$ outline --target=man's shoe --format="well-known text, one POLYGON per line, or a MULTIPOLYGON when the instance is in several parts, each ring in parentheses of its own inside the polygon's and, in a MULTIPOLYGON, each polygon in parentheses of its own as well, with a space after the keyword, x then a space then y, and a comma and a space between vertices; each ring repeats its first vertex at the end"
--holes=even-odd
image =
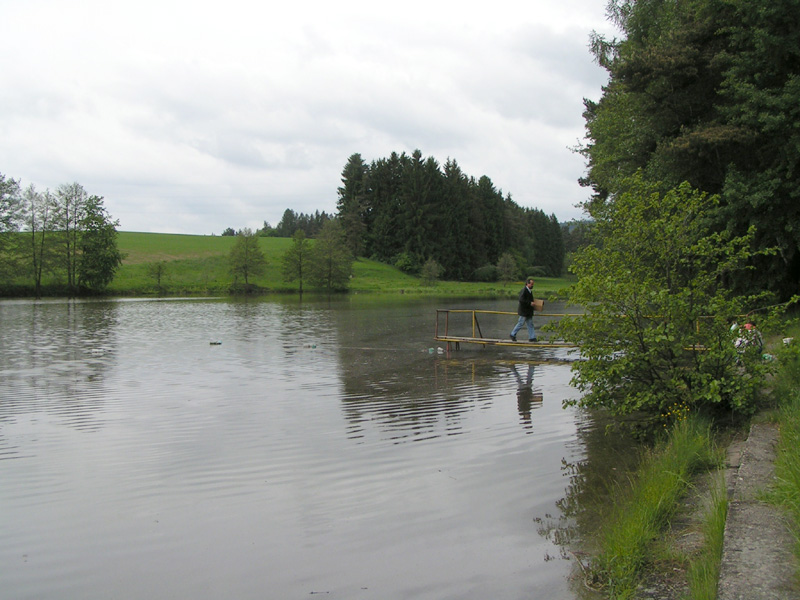
POLYGON ((536 342, 539 340, 535 337, 533 338, 531 338, 527 341, 532 342, 536 342))
POLYGON ((511 341, 512 341, 516 342, 517 340, 516 336, 512 335, 510 335, 510 337, 511 341))

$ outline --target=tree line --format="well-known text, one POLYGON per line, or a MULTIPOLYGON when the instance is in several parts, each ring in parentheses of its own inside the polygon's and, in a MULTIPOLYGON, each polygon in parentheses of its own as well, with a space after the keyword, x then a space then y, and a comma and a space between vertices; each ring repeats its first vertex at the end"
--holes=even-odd
POLYGON ((610 0, 607 11, 622 33, 618 40, 595 35, 592 40, 593 55, 609 76, 599 101, 584 100, 587 142, 580 150, 587 160, 587 173, 581 182, 593 192, 584 205, 588 220, 571 231, 583 245, 574 255, 571 271, 578 277, 569 299, 587 308, 586 315, 562 322, 560 334, 580 347, 583 360, 576 363, 573 382, 585 393, 575 402, 619 414, 646 414, 653 424, 668 425, 686 413, 750 415, 758 408, 766 378, 774 364, 759 332, 778 333, 784 311, 800 298, 800 101, 800 5, 797 0, 610 0))
POLYGON ((37 190, 32 184, 23 189, 19 182, 0 173, 0 275, 6 283, 16 280, 24 282, 21 287, 30 286, 37 297, 41 294, 44 278, 55 282, 56 286, 70 295, 101 290, 109 284, 122 261, 122 256, 117 245, 117 233, 118 221, 113 220, 106 209, 102 197, 90 194, 78 183, 61 184, 54 192, 37 190))
MULTIPOLYGON (((565 260, 565 238, 569 233, 553 215, 546 215, 542 210, 521 207, 495 187, 487 175, 476 179, 463 173, 455 160, 447 160, 443 168, 433 157, 424 158, 418 149, 410 155, 393 153, 387 158, 375 159, 368 165, 358 152, 350 156, 342 172, 335 215, 317 211, 310 215, 287 208, 275 228, 267 222, 256 233, 261 236, 292 237, 300 230, 308 238, 317 238, 329 221, 338 220, 351 255, 369 257, 395 266, 408 273, 459 280, 494 281, 498 279, 515 279, 529 275, 559 276, 563 272, 565 260)), ((222 235, 235 235, 239 233, 229 226, 222 235)))
MULTIPOLYGON (((302 230, 307 238, 314 238, 320 233, 327 222, 336 217, 317 210, 314 214, 299 213, 288 207, 284 212, 281 219, 274 228, 265 220, 262 227, 254 232, 258 235, 265 237, 293 237, 297 231, 302 230)), ((222 232, 221 236, 234 236, 242 233, 245 229, 236 230, 229 226, 222 232)))
POLYGON ((608 13, 623 33, 621 40, 595 35, 592 41, 594 57, 610 76, 599 101, 585 100, 585 117, 588 142, 581 150, 589 164, 583 183, 594 193, 587 212, 615 197, 625 180, 639 171, 646 180, 659 183, 661 193, 686 181, 694 188, 718 197, 717 206, 708 216, 710 230, 742 236, 754 227, 751 268, 730 276, 725 283, 741 289, 770 289, 786 299, 797 290, 800 279, 800 81, 800 4, 795 0, 611 0, 608 13))
POLYGON ((424 158, 418 149, 410 155, 393 153, 387 158, 375 159, 368 165, 358 152, 350 156, 342 172, 342 185, 338 190, 337 215, 352 253, 357 256, 365 256, 395 265, 408 272, 419 273, 426 262, 433 261, 440 265, 446 278, 454 280, 472 280, 496 277, 498 261, 506 254, 517 266, 516 277, 532 274, 556 276, 561 274, 564 262, 564 251, 561 228, 555 216, 546 214, 540 210, 521 207, 495 187, 487 175, 476 179, 464 173, 455 160, 448 159, 443 167, 432 157, 424 158))
MULTIPOLYGON (((304 292, 304 282, 312 285, 315 290, 328 293, 346 291, 352 271, 353 257, 346 246, 339 221, 335 219, 329 219, 325 223, 314 240, 309 239, 302 228, 298 228, 292 236, 292 246, 281 256, 281 271, 283 279, 288 282, 297 282, 300 295, 304 292)), ((266 269, 267 261, 258 241, 262 236, 260 232, 245 228, 236 233, 236 239, 228 256, 230 269, 235 278, 241 277, 244 282, 243 287, 235 280, 233 289, 247 293, 255 289, 251 282, 252 277, 263 274, 266 269)))

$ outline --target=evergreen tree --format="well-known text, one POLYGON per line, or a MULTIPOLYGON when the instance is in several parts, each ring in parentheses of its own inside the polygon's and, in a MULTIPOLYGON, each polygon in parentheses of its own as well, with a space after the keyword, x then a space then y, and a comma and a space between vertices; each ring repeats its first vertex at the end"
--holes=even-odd
POLYGON ((393 153, 388 159, 374 160, 367 168, 360 154, 351 155, 342 173, 343 186, 339 188, 339 216, 351 249, 355 248, 354 239, 361 241, 365 255, 393 264, 405 272, 418 273, 428 259, 436 261, 452 279, 465 280, 475 276, 486 277, 486 266, 492 267, 504 252, 511 250, 530 266, 543 259, 542 268, 549 273, 558 275, 563 267, 563 245, 560 227, 552 228, 553 220, 540 211, 521 208, 494 186, 488 177, 483 176, 477 181, 464 173, 454 159, 448 159, 442 169, 433 157, 424 158, 418 149, 410 155, 393 153))
POLYGON ((401 156, 393 152, 388 159, 380 159, 372 163, 368 174, 369 208, 367 215, 367 245, 366 252, 368 256, 373 256, 385 262, 390 262, 404 250, 404 233, 401 227, 401 187, 403 176, 403 164, 407 159, 406 155, 401 156))
POLYGON ((768 287, 788 297, 800 281, 800 171, 796 168, 800 161, 800 3, 796 0, 690 0, 683 2, 656 0, 613 0, 610 11, 624 34, 621 40, 609 41, 598 36, 594 41, 594 51, 599 63, 609 71, 609 81, 599 102, 585 101, 588 144, 583 150, 589 169, 584 183, 594 188, 593 202, 604 202, 618 193, 622 180, 641 169, 646 179, 661 182, 663 191, 685 180, 698 189, 721 196, 720 206, 709 215, 709 226, 743 235, 754 224, 756 228, 755 244, 759 249, 778 248, 773 256, 757 252, 752 259, 755 269, 737 274, 730 282, 741 288, 768 287))
POLYGON ((367 167, 360 154, 356 153, 349 158, 342 173, 342 186, 338 188, 338 200, 337 205, 338 217, 341 223, 348 246, 355 257, 363 254, 365 247, 365 238, 366 228, 365 219, 367 208, 367 167))
POLYGON ((275 229, 275 235, 278 237, 292 237, 298 228, 298 217, 294 210, 287 208, 275 229))

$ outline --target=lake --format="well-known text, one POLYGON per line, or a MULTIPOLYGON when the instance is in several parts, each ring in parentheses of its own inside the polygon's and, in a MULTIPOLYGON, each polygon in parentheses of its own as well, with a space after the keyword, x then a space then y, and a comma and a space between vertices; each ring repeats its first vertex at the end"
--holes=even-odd
MULTIPOLYGON (((515 310, 514 301, 350 298, 337 300, 299 298, 55 301, 0 301, 0 583, 3 599, 211 598, 442 599, 575 599, 574 561, 563 538, 575 526, 572 506, 591 465, 589 440, 598 439, 598 427, 587 413, 561 404, 578 393, 569 386, 571 356, 567 350, 469 346, 450 353, 433 342, 436 308, 515 310)), ((516 317, 494 316, 481 323, 485 337, 506 337, 516 317)))

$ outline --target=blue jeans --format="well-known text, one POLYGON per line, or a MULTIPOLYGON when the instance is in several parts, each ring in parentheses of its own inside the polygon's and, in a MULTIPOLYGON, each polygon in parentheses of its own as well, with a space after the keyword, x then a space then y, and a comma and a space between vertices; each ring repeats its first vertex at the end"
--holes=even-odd
POLYGON ((510 336, 515 337, 524 325, 527 325, 529 339, 532 340, 536 338, 536 336, 532 317, 528 317, 520 316, 517 323, 511 332, 510 336))

